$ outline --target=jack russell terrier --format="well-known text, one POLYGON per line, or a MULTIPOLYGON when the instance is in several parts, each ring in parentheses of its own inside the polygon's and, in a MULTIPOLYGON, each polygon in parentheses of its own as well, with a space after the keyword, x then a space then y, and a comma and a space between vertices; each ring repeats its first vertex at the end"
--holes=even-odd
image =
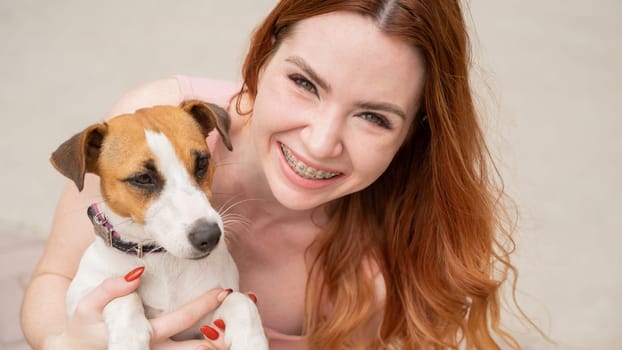
MULTIPOLYGON (((231 151, 232 147, 228 134, 230 121, 226 110, 212 104, 194 100, 184 102, 179 106, 156 106, 116 117, 106 122, 90 126, 63 143, 51 156, 51 162, 59 172, 73 181, 79 190, 83 189, 85 172, 99 175, 103 202, 91 205, 87 211, 96 232, 96 240, 85 252, 67 294, 68 313, 73 313, 79 300, 106 278, 120 275, 139 265, 146 266, 138 291, 114 300, 105 307, 103 315, 109 334, 109 350, 149 349, 151 327, 147 319, 178 308, 213 288, 238 288, 238 271, 224 241, 223 220, 210 203, 211 193, 210 188, 215 170, 205 138, 213 129, 217 130, 224 145, 231 151)), ((227 326, 224 337, 225 342, 232 350, 269 349, 256 305, 250 298, 240 293, 230 293, 217 310, 202 320, 201 325, 222 318, 227 326)), ((198 328, 193 328, 174 337, 178 339, 201 338, 198 328)))

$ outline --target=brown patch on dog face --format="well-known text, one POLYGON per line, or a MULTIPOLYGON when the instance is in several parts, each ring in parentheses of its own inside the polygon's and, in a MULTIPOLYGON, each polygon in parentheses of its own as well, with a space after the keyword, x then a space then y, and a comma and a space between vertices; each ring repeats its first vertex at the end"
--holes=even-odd
POLYGON ((183 165, 191 179, 211 198, 210 186, 213 178, 214 170, 209 151, 199 125, 191 116, 179 108, 167 106, 158 106, 139 110, 135 114, 116 117, 108 122, 108 133, 103 142, 96 173, 100 174, 102 194, 111 210, 121 216, 128 217, 140 224, 144 224, 146 211, 166 185, 166 179, 160 170, 161 166, 157 157, 148 146, 145 134, 145 130, 164 134, 172 145, 179 160, 183 165))

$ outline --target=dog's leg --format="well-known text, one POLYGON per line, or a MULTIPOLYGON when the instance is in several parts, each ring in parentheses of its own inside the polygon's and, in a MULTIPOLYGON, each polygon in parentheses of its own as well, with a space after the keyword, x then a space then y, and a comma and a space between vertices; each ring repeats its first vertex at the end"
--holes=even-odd
POLYGON ((149 322, 145 316, 142 301, 136 292, 113 300, 104 308, 103 317, 108 329, 109 335, 108 350, 126 350, 130 349, 141 350, 149 350, 151 334, 151 327, 149 322))
POLYGON ((214 319, 223 319, 226 325, 225 338, 225 342, 230 350, 245 350, 249 349, 260 350, 268 350, 268 344, 257 308, 253 301, 245 295, 240 293, 234 292, 227 297, 216 311, 214 315, 214 319))

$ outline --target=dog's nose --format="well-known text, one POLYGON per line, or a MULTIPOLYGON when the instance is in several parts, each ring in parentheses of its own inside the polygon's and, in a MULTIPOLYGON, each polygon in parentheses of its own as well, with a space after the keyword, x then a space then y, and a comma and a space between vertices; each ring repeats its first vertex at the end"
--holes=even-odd
POLYGON ((221 233, 220 229, 216 223, 212 223, 205 221, 201 221, 193 225, 188 235, 189 240, 193 247, 202 252, 208 252, 212 250, 218 243, 220 239, 221 233))

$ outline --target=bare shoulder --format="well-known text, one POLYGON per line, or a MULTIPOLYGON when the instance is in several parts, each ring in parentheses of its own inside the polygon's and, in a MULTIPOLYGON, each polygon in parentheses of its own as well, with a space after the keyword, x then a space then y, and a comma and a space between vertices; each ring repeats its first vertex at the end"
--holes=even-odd
POLYGON ((132 113, 140 108, 158 105, 176 105, 180 103, 182 99, 180 92, 179 85, 175 77, 171 77, 150 82, 140 85, 126 93, 118 102, 114 104, 106 114, 107 118, 122 114, 128 113, 132 113))
POLYGON ((367 257, 363 259, 362 264, 363 270, 366 274, 373 282, 375 289, 376 299, 379 303, 383 303, 386 297, 386 286, 384 278, 377 261, 371 257, 367 257))

